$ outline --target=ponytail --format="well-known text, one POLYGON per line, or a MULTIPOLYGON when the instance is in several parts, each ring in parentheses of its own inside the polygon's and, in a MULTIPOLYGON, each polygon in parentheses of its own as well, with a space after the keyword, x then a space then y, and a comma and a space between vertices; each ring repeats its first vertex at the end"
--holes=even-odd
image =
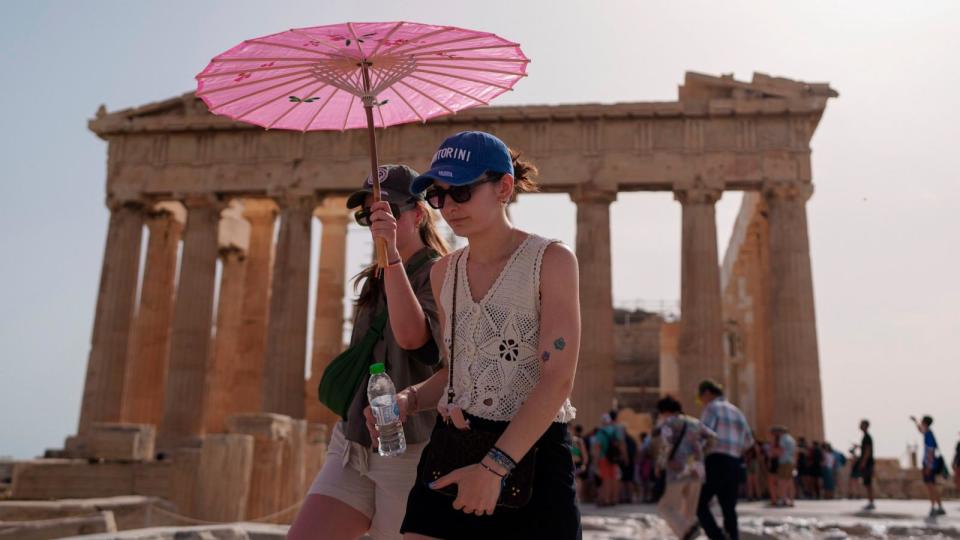
POLYGON ((510 149, 508 150, 513 161, 514 173, 514 189, 513 198, 522 193, 531 193, 539 191, 539 186, 534 179, 538 174, 538 168, 530 162, 520 160, 521 153, 510 149))

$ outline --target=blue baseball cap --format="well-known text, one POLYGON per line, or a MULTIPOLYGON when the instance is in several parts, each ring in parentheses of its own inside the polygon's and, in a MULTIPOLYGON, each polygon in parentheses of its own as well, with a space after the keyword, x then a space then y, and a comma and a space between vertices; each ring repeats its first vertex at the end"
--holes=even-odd
POLYGON ((466 185, 480 178, 487 172, 509 174, 514 175, 513 161, 507 146, 498 138, 488 133, 479 131, 464 131, 447 138, 435 153, 429 170, 416 178, 412 183, 410 189, 414 195, 427 189, 435 179, 453 185, 466 185))

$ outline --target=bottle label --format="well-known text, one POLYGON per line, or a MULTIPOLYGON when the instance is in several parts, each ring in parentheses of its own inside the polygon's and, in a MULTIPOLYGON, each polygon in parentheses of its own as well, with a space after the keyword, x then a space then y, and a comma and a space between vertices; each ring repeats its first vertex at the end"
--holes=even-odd
POLYGON ((398 421, 400 416, 399 405, 398 401, 390 396, 385 396, 375 399, 371 406, 371 410, 377 425, 387 425, 392 424, 398 421))

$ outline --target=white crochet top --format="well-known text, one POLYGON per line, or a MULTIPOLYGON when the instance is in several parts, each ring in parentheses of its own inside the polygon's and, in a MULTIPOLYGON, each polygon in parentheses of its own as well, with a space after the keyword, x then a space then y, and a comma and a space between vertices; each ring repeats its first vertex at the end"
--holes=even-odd
MULTIPOLYGON (((511 421, 540 380, 542 363, 538 353, 540 333, 540 271, 543 255, 547 247, 556 241, 530 234, 518 247, 504 267, 500 275, 480 302, 474 302, 466 270, 469 254, 469 245, 451 255, 441 290, 441 304, 446 315, 444 334, 445 352, 450 352, 454 277, 451 267, 458 263, 458 278, 455 363, 452 377, 455 396, 454 404, 470 414, 490 420, 511 421)), ((567 398, 553 421, 567 423, 575 417, 576 410, 567 398)))

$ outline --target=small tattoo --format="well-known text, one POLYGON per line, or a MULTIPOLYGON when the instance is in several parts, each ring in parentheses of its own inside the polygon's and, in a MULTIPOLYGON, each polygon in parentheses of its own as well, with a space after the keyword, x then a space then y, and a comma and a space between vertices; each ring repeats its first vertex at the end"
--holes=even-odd
POLYGON ((550 355, 549 351, 543 351, 541 358, 543 362, 546 362, 550 360, 550 355))
POLYGON ((555 340, 553 344, 556 350, 561 351, 565 348, 566 344, 566 343, 563 337, 560 337, 555 340))

